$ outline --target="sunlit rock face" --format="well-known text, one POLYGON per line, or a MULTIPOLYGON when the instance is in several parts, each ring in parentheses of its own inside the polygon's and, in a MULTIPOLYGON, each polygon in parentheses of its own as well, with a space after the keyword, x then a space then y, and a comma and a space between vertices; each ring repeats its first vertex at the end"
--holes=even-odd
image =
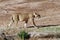
MULTIPOLYGON (((7 25, 10 22, 11 19, 10 18, 12 15, 10 14, 17 13, 17 12, 24 13, 25 12, 25 13, 28 12, 29 14, 30 12, 36 12, 37 13, 40 14, 41 17, 41 19, 37 19, 37 21, 39 20, 39 22, 37 22, 39 24, 40 23, 40 24, 42 23, 45 24, 46 21, 44 20, 46 18, 47 21, 48 21, 47 18, 52 19, 54 18, 55 19, 54 17, 53 18, 51 18, 52 16, 57 16, 57 15, 60 15, 60 3, 59 3, 59 0, 0 0, 0 19, 1 21, 0 22, 1 22, 1 24, 4 23, 4 25, 6 25, 6 22, 7 22, 7 25), (42 22, 41 20, 43 20, 42 22), (48 17, 48 16, 50 16, 48 17), (44 17, 46 17, 44 18, 44 17), (8 15, 7 14, 8 14, 8 15), (10 15, 11 15, 11 16, 10 15), (50 18, 49 18, 50 17, 50 18), (8 22, 7 21, 8 21, 8 22)), ((52 20, 51 20, 51 23, 49 22, 46 23, 47 24, 50 23, 51 24, 52 23, 52 20)), ((57 19, 58 21, 59 19, 57 19)), ((58 16, 58 17, 60 17, 58 16)), ((57 23, 59 22, 59 21, 57 23)), ((56 20, 55 20, 56 21, 56 20)))
MULTIPOLYGON (((1 32, 1 31, 5 31, 5 29, 9 28, 8 27, 9 22, 10 23, 12 19, 11 20, 12 14, 17 13, 22 13, 24 16, 25 14, 24 13, 31 13, 35 12, 41 16, 39 19, 37 18, 34 19, 35 24, 38 26, 39 25, 40 26, 53 25, 60 25, 60 0, 0 0, 0 34, 1 32), (2 30, 3 28, 4 30, 2 30)), ((10 30, 8 29, 6 32, 7 35, 7 32, 10 36, 12 34, 13 35, 15 33, 17 33, 19 29, 17 29, 22 27, 23 27, 24 23, 24 21, 22 22, 19 21, 18 23, 18 27, 15 27, 14 24, 14 22, 10 28, 9 26, 10 30), (13 27, 14 29, 12 29, 13 27), (15 29, 15 28, 16 28, 16 29, 15 29)), ((31 22, 30 22, 29 20, 28 25, 28 26, 32 25, 31 26, 33 25, 31 20, 31 22)), ((22 17, 22 16, 21 15, 21 17, 22 17)))

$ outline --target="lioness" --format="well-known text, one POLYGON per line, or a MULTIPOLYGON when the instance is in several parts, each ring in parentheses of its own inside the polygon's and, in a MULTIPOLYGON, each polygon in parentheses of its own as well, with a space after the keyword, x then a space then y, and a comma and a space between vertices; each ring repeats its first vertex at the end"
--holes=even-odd
POLYGON ((38 17, 39 19, 40 15, 36 13, 14 13, 16 14, 12 14, 12 20, 9 25, 11 26, 12 22, 13 24, 14 22, 17 27, 18 21, 25 21, 24 27, 27 27, 28 20, 32 21, 34 26, 36 27, 36 25, 34 21, 34 18, 37 17, 38 17))

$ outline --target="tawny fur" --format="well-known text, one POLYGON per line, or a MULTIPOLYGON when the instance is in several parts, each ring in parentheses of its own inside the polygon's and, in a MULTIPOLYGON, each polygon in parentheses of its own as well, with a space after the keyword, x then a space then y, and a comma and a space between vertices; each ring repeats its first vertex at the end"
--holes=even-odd
POLYGON ((18 21, 25 21, 25 25, 24 24, 25 28, 27 25, 26 25, 28 22, 28 20, 31 20, 32 21, 34 26, 36 26, 36 25, 34 21, 35 16, 36 17, 40 17, 40 15, 36 13, 16 13, 12 14, 12 22, 15 23, 16 27, 18 23, 18 21))

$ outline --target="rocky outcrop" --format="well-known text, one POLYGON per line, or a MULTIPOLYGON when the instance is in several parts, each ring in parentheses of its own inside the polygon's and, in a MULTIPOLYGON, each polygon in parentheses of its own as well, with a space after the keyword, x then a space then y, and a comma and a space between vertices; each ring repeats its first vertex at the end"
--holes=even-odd
POLYGON ((60 0, 1 0, 0 3, 0 24, 5 25, 9 23, 11 19, 10 18, 12 13, 20 12, 21 13, 26 12, 30 13, 28 12, 35 12, 41 15, 41 18, 37 19, 36 17, 37 21, 36 19, 35 22, 37 25, 55 25, 60 24, 60 20, 59 22, 60 18, 60 15, 59 17, 60 13, 60 3, 58 1, 60 0))

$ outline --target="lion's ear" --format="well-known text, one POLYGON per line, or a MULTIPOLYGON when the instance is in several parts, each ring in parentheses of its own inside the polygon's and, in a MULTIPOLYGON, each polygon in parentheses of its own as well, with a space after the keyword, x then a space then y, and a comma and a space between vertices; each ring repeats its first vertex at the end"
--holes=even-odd
POLYGON ((41 16, 35 12, 33 15, 35 16, 33 17, 36 17, 40 18, 41 16))
POLYGON ((37 17, 37 13, 33 13, 34 17, 37 17))

